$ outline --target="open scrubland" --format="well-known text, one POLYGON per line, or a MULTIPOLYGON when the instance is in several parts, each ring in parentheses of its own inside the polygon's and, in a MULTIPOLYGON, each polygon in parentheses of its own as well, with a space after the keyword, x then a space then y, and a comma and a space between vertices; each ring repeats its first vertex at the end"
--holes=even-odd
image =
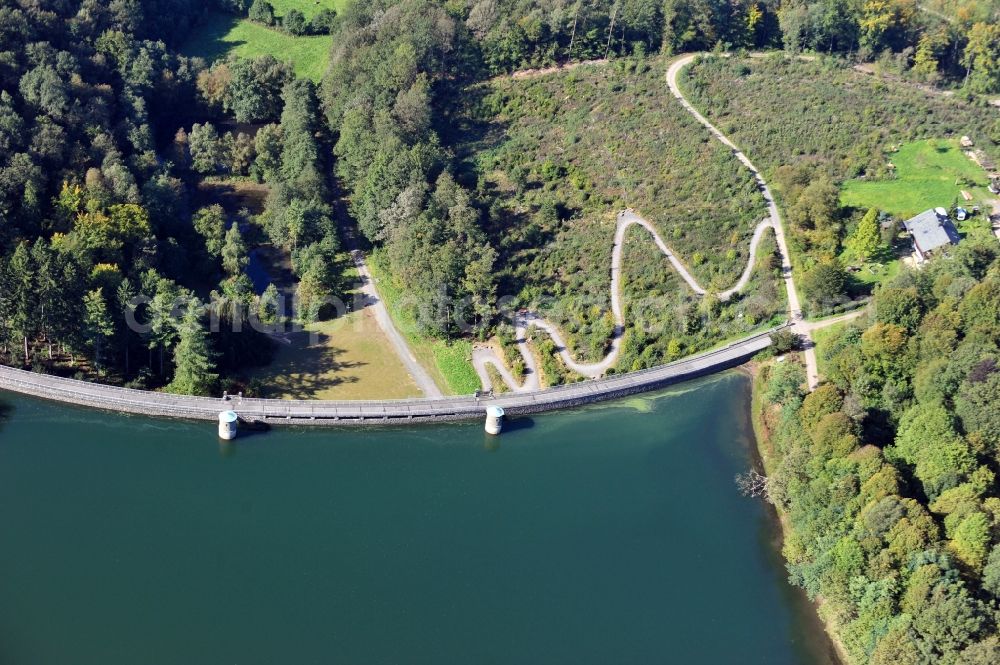
MULTIPOLYGON (((498 78, 471 88, 453 122, 467 181, 473 182, 489 209, 489 233, 499 251, 498 270, 503 293, 516 294, 521 304, 541 308, 544 315, 561 326, 578 357, 595 360, 603 356, 614 325, 610 310, 610 270, 616 211, 629 206, 653 224, 699 282, 712 292, 733 286, 747 262, 750 235, 767 211, 750 173, 675 101, 664 82, 666 58, 589 65, 530 78, 498 78)), ((742 297, 732 299, 727 316, 712 297, 706 303, 689 292, 645 231, 637 228, 628 233, 623 281, 630 304, 642 296, 648 331, 632 340, 638 345, 618 366, 624 369, 666 359, 672 339, 672 354, 685 353, 756 326, 783 309, 779 295, 756 307, 742 297)))
POLYGON ((746 288, 727 302, 712 296, 699 296, 693 293, 687 284, 665 264, 665 259, 644 230, 634 227, 627 236, 623 266, 623 299, 627 319, 630 323, 623 340, 622 355, 617 364, 617 371, 633 371, 678 359, 689 354, 715 346, 721 341, 739 337, 759 328, 772 326, 784 320, 787 306, 780 276, 780 260, 772 231, 767 231, 758 248, 754 269, 746 288))
POLYGON ((889 151, 905 142, 921 139, 957 138, 965 134, 995 159, 1000 151, 991 138, 997 138, 999 113, 984 100, 934 93, 909 84, 889 82, 855 70, 842 61, 827 58, 801 59, 775 54, 764 57, 703 58, 691 66, 684 79, 685 94, 726 134, 751 155, 757 165, 772 176, 779 167, 795 164, 814 164, 835 179, 844 180, 866 174, 871 177, 888 177, 889 151))
POLYGON ((881 210, 899 221, 928 207, 949 206, 963 201, 962 190, 968 191, 976 204, 986 198, 987 172, 956 149, 960 137, 969 136, 982 163, 995 163, 1000 152, 1000 112, 981 97, 948 94, 858 71, 840 59, 769 54, 764 56, 704 57, 692 64, 682 82, 691 101, 754 160, 774 186, 781 203, 798 284, 808 315, 824 314, 850 306, 851 299, 870 295, 873 285, 897 273, 899 258, 909 247, 893 235, 891 222, 885 218, 881 236, 875 217, 881 210), (860 224, 870 210, 869 224, 860 224))

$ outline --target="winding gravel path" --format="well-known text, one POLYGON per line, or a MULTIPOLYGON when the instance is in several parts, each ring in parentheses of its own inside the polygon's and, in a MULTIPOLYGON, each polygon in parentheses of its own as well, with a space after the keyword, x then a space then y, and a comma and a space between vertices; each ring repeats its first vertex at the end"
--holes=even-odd
MULTIPOLYGON (((499 356, 490 347, 478 346, 473 351, 473 364, 486 391, 494 388, 486 369, 486 365, 493 365, 511 389, 517 392, 525 392, 540 389, 537 363, 528 345, 530 328, 539 328, 551 337, 562 360, 569 369, 588 378, 599 378, 618 360, 625 323, 621 291, 621 272, 624 250, 624 240, 627 230, 634 225, 644 228, 674 268, 695 293, 703 295, 707 292, 694 278, 650 223, 630 209, 618 213, 611 263, 611 303, 615 326, 609 345, 609 351, 602 360, 595 363, 581 363, 573 358, 564 339, 557 326, 533 312, 516 314, 514 318, 516 343, 526 370, 523 382, 517 382, 499 356)), ((756 258, 756 251, 765 231, 772 226, 772 220, 766 219, 757 225, 751 240, 747 265, 736 284, 731 288, 716 294, 722 300, 727 300, 744 288, 749 281, 756 258)))
MULTIPOLYGON (((577 362, 571 355, 558 327, 534 313, 518 314, 514 320, 516 341, 526 369, 523 383, 518 383, 507 369, 501 358, 489 347, 481 346, 473 350, 473 362, 484 388, 489 391, 493 387, 485 366, 493 365, 514 392, 525 392, 540 389, 537 364, 529 347, 529 330, 538 327, 552 338, 565 365, 573 371, 590 378, 601 377, 617 361, 625 324, 621 299, 620 277, 625 233, 632 224, 638 224, 647 230, 660 250, 693 291, 701 295, 706 293, 659 235, 651 224, 630 209, 618 214, 611 266, 611 300, 615 326, 607 355, 599 362, 590 364, 577 362)), ((734 156, 751 171, 767 204, 769 216, 757 226, 752 237, 747 264, 740 278, 733 287, 717 294, 720 300, 726 300, 743 289, 749 281, 755 263, 757 247, 766 228, 773 228, 780 257, 792 329, 803 337, 808 384, 811 391, 818 385, 819 379, 815 353, 810 335, 811 330, 831 323, 809 324, 804 323, 800 302, 794 283, 791 264, 780 213, 768 185, 755 165, 735 144, 693 107, 683 95, 677 83, 678 74, 698 56, 693 54, 678 59, 671 64, 666 74, 666 82, 671 92, 687 110, 721 142, 732 150, 734 156)))

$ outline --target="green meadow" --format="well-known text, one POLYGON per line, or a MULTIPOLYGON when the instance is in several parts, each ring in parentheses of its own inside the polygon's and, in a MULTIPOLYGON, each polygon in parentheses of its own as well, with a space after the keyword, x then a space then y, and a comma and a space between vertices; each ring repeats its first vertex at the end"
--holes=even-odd
MULTIPOLYGON (((325 71, 333 41, 330 35, 306 36, 292 36, 281 31, 228 14, 219 12, 211 12, 199 26, 181 50, 184 55, 204 58, 210 62, 232 55, 240 57, 257 57, 263 55, 271 55, 282 61, 290 61, 297 76, 318 82, 325 71)), ((298 0, 276 0, 272 3, 279 17, 292 8, 298 8, 308 17, 325 7, 336 8, 345 3, 341 0, 319 0, 315 3, 298 0)))
POLYGON ((972 206, 989 197, 986 187, 986 173, 962 152, 956 140, 931 139, 904 144, 891 158, 897 177, 891 180, 868 181, 858 179, 847 181, 844 185, 841 197, 842 204, 859 208, 876 208, 901 218, 906 218, 933 207, 959 205, 972 206), (963 189, 973 196, 972 201, 965 201, 960 193, 963 189))

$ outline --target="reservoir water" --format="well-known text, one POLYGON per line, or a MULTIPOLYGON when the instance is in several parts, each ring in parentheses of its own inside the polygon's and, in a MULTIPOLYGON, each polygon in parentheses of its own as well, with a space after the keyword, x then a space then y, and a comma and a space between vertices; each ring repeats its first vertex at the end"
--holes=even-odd
POLYGON ((482 423, 369 430, 274 429, 220 448, 214 425, 116 416, 0 393, 0 662, 20 665, 401 663, 594 664, 641 663, 829 663, 829 648, 811 608, 785 580, 773 517, 762 502, 739 496, 732 479, 750 466, 749 381, 743 374, 730 373, 651 396, 515 421, 496 440, 482 433, 482 423))

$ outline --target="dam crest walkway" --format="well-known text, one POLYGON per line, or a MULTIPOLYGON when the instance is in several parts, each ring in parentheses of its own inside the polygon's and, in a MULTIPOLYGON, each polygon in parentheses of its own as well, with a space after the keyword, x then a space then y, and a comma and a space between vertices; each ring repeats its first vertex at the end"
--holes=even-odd
POLYGON ((739 340, 723 347, 654 368, 530 392, 506 394, 494 397, 479 395, 374 401, 289 400, 229 397, 221 398, 187 396, 124 388, 41 374, 0 365, 0 388, 49 400, 112 411, 148 416, 216 421, 221 410, 233 410, 245 422, 270 424, 335 426, 405 424, 409 422, 450 421, 482 418, 488 406, 499 406, 512 415, 536 413, 620 397, 710 374, 739 365, 770 345, 771 330, 739 340))

